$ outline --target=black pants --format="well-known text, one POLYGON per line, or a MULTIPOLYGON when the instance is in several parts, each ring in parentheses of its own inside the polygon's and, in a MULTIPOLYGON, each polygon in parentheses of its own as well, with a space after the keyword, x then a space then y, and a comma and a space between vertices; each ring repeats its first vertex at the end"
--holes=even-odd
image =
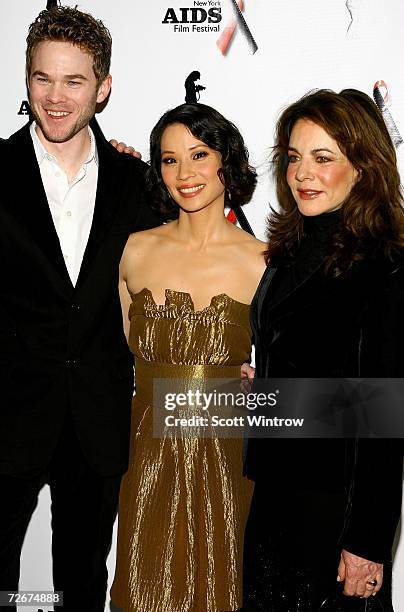
POLYGON ((266 482, 256 482, 245 535, 244 550, 244 581, 243 596, 245 612, 393 612, 391 597, 391 563, 385 563, 383 585, 377 596, 365 599, 342 595, 342 585, 336 582, 340 553, 339 539, 344 521, 345 494, 322 491, 276 491, 270 488, 266 482))
MULTIPOLYGON (((63 591, 64 606, 54 610, 70 612, 104 612, 107 582, 106 560, 111 546, 112 531, 117 509, 121 476, 102 477, 89 466, 81 451, 70 417, 66 423, 54 455, 46 471, 34 477, 20 478, 0 475, 0 591, 18 591, 21 548, 31 516, 37 504, 38 493, 44 484, 48 482, 51 494, 53 577, 55 591, 63 591)), ((14 612, 16 608, 6 607, 4 612, 14 612)), ((37 585, 36 589, 41 591, 42 585, 37 585)), ((46 610, 53 608, 45 605, 46 610)), ((38 550, 38 560, 41 554, 38 550)))

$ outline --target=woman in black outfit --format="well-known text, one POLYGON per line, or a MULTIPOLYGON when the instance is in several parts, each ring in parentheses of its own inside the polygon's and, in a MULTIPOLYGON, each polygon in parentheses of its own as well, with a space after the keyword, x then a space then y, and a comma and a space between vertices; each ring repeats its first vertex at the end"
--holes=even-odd
MULTIPOLYGON (((273 160, 280 208, 269 220, 269 264, 251 306, 256 350, 256 378, 284 377, 404 377, 404 271, 403 266, 404 216, 395 151, 378 109, 367 95, 355 90, 345 90, 338 94, 324 89, 308 95, 286 109, 278 121, 273 160)), ((398 441, 378 439, 268 439, 249 441, 246 465, 247 475, 256 482, 245 542, 245 609, 252 612, 307 612, 347 610, 391 611, 391 549, 401 506, 402 458, 398 441)))

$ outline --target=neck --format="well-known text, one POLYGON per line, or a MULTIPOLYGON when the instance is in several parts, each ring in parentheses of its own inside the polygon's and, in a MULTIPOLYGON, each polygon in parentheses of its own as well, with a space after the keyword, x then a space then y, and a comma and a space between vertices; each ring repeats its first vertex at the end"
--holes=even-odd
POLYGON ((91 143, 88 125, 84 127, 68 141, 59 143, 48 141, 45 137, 38 124, 35 129, 38 136, 46 151, 55 157, 68 176, 71 181, 76 175, 79 169, 87 157, 89 152, 91 143))
POLYGON ((186 242, 195 249, 203 249, 209 243, 220 241, 225 233, 227 233, 233 226, 227 220, 223 213, 224 207, 224 198, 216 205, 212 205, 200 211, 192 213, 185 212, 181 209, 177 223, 177 230, 178 238, 186 242))
POLYGON ((335 228, 340 225, 342 217, 342 212, 340 207, 338 209, 313 216, 304 216, 304 225, 306 229, 317 230, 323 230, 335 228))

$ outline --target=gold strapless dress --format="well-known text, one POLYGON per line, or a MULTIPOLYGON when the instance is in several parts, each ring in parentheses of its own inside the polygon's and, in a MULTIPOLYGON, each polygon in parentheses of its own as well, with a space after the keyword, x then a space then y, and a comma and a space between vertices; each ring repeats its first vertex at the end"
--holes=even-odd
POLYGON ((240 378, 240 364, 249 359, 251 346, 248 305, 236 301, 224 294, 213 297, 210 306, 195 312, 190 294, 166 289, 166 305, 157 305, 147 288, 134 295, 129 315, 131 321, 129 343, 135 356, 136 390, 132 411, 131 449, 128 471, 122 481, 120 501, 116 574, 111 592, 112 601, 125 612, 220 612, 236 610, 242 606, 242 573, 243 535, 252 493, 253 484, 242 476, 242 439, 208 439, 185 436, 179 439, 173 437, 153 438, 153 420, 151 404, 153 378, 188 378, 192 388, 192 379, 208 376, 212 378, 240 378))

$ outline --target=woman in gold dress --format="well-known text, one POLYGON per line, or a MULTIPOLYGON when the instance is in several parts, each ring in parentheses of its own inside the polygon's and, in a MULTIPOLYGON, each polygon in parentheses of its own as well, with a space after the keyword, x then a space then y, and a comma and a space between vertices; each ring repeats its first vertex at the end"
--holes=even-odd
POLYGON ((133 404, 130 462, 121 487, 116 575, 112 590, 112 601, 125 612, 228 612, 241 608, 243 535, 252 492, 251 483, 242 477, 242 440, 164 435, 159 438, 153 436, 152 392, 154 378, 182 379, 184 387, 192 388, 194 379, 221 378, 239 378, 241 364, 249 359, 251 344, 249 305, 265 266, 263 254, 266 245, 230 223, 224 215, 225 204, 239 205, 250 199, 257 177, 248 163, 248 154, 238 129, 211 107, 193 103, 168 111, 157 123, 151 134, 151 156, 148 185, 154 201, 170 221, 163 226, 131 235, 121 261, 120 286, 124 319, 127 324, 129 345, 135 357, 136 393, 133 404))

